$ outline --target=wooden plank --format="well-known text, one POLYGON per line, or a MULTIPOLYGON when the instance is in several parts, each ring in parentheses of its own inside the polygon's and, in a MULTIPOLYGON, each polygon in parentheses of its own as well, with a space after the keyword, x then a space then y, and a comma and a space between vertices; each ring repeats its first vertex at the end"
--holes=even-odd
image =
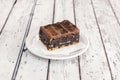
MULTIPOLYGON (((116 17, 114 13, 115 12, 113 12, 108 0, 93 0, 93 4, 94 6, 97 19, 98 25, 100 27, 101 33, 103 40, 104 45, 106 50, 106 56, 108 59, 110 66, 112 76, 113 80, 119 80, 120 78, 120 36, 119 32, 120 30, 120 26, 116 17)), ((115 3, 120 1, 115 0, 114 4, 115 3)), ((120 9, 119 7, 115 7, 118 8, 120 9)), ((116 11, 117 15, 119 12, 117 13, 116 11)), ((116 5, 118 6, 117 3, 116 5)), ((118 18, 119 20, 119 17, 118 18)))
MULTIPOLYGON (((79 69, 78 62, 78 58, 72 58, 74 59, 62 60, 51 60, 49 67, 49 71, 48 80, 80 80, 79 77, 79 69)), ((63 21, 61 20, 67 19, 71 21, 71 22, 75 24, 74 20, 73 5, 73 0, 56 0, 55 13, 55 17, 54 22, 63 21)))
POLYGON ((120 0, 108 0, 108 4, 109 3, 112 10, 117 20, 119 25, 120 25, 120 14, 119 16, 120 12, 120 7, 119 3, 120 5, 120 0))
POLYGON ((111 77, 107 61, 106 59, 104 50, 103 45, 101 41, 101 36, 100 38, 99 30, 97 26, 95 18, 91 4, 91 1, 89 0, 75 0, 75 6, 76 16, 76 20, 77 26, 79 26, 82 33, 84 33, 88 38, 90 42, 90 46, 87 52, 85 53, 81 56, 80 57, 81 74, 81 80, 111 80, 111 77))
MULTIPOLYGON (((31 52, 26 51, 25 53, 24 51, 22 58, 20 66, 18 72, 16 79, 17 80, 46 80, 47 76, 48 62, 48 60, 46 59, 39 58, 31 54, 29 53, 31 52)), ((31 36, 31 34, 38 34, 39 28, 40 26, 52 23, 53 13, 53 8, 54 0, 38 0, 37 3, 34 14, 30 29, 28 37, 29 36, 31 36)))
MULTIPOLYGON (((15 4, 15 0, 0 0, 0 20, 1 18, 0 23, 0 31, 1 31, 1 30, 6 23, 7 19, 8 19, 13 7, 15 4)), ((0 33, 1 33, 1 32, 0 32, 0 33)))
POLYGON ((34 0, 19 0, 16 5, 15 5, 11 14, 8 21, 7 22, 5 27, 0 37, 0 56, 1 54, 0 59, 0 80, 10 80, 12 76, 13 71, 15 66, 15 63, 17 59, 19 51, 20 51, 20 47, 22 43, 23 37, 26 29, 26 25, 27 26, 30 15, 29 15, 31 11, 32 7, 34 4, 34 0))

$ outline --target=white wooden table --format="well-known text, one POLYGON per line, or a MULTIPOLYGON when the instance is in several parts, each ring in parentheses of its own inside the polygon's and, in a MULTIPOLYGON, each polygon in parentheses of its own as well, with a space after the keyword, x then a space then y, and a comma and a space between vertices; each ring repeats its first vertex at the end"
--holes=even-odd
POLYGON ((0 80, 120 80, 120 0, 0 0, 0 80), (48 24, 53 23, 64 20, 64 19, 68 19, 79 27, 80 27, 82 33, 83 33, 88 37, 90 42, 90 46, 87 52, 75 58, 66 60, 49 60, 41 58, 39 58, 29 53, 29 52, 26 48, 25 43, 26 37, 33 33, 33 30, 39 27, 39 26, 48 24))

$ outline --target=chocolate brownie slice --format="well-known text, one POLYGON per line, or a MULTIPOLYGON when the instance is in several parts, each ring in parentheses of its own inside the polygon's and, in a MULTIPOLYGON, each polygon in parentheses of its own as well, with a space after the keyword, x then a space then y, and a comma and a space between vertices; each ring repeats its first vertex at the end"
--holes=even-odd
POLYGON ((45 46, 46 44, 47 49, 50 50, 54 49, 55 48, 59 48, 63 46, 67 46, 73 44, 74 43, 78 43, 79 41, 79 29, 73 24, 69 21, 68 20, 64 20, 64 21, 53 24, 50 24, 45 26, 41 26, 39 32, 39 36, 40 40, 44 43, 45 46))

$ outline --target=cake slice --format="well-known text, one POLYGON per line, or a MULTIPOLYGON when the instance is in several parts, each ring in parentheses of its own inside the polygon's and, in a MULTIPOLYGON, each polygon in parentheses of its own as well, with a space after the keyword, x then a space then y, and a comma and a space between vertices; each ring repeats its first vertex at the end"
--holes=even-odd
POLYGON ((74 43, 78 43, 79 41, 79 29, 73 24, 69 21, 68 20, 64 20, 64 21, 53 24, 50 24, 45 26, 41 26, 39 32, 39 37, 42 42, 47 48, 49 50, 53 50, 55 48, 59 48, 65 46, 72 45, 74 43))

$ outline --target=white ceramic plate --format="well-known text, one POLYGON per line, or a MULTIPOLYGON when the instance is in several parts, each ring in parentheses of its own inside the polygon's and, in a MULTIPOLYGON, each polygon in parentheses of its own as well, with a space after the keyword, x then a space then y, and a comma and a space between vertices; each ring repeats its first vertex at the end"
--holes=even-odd
POLYGON ((48 51, 45 45, 43 45, 43 43, 39 40, 39 36, 38 35, 36 36, 35 34, 31 34, 33 35, 28 36, 26 40, 26 46, 31 53, 39 57, 50 59, 60 59, 58 60, 63 59, 67 59, 79 56, 80 55, 85 52, 88 48, 89 46, 89 42, 87 38, 88 37, 86 37, 82 34, 80 34, 80 42, 77 44, 68 46, 58 49, 52 51, 48 51))

